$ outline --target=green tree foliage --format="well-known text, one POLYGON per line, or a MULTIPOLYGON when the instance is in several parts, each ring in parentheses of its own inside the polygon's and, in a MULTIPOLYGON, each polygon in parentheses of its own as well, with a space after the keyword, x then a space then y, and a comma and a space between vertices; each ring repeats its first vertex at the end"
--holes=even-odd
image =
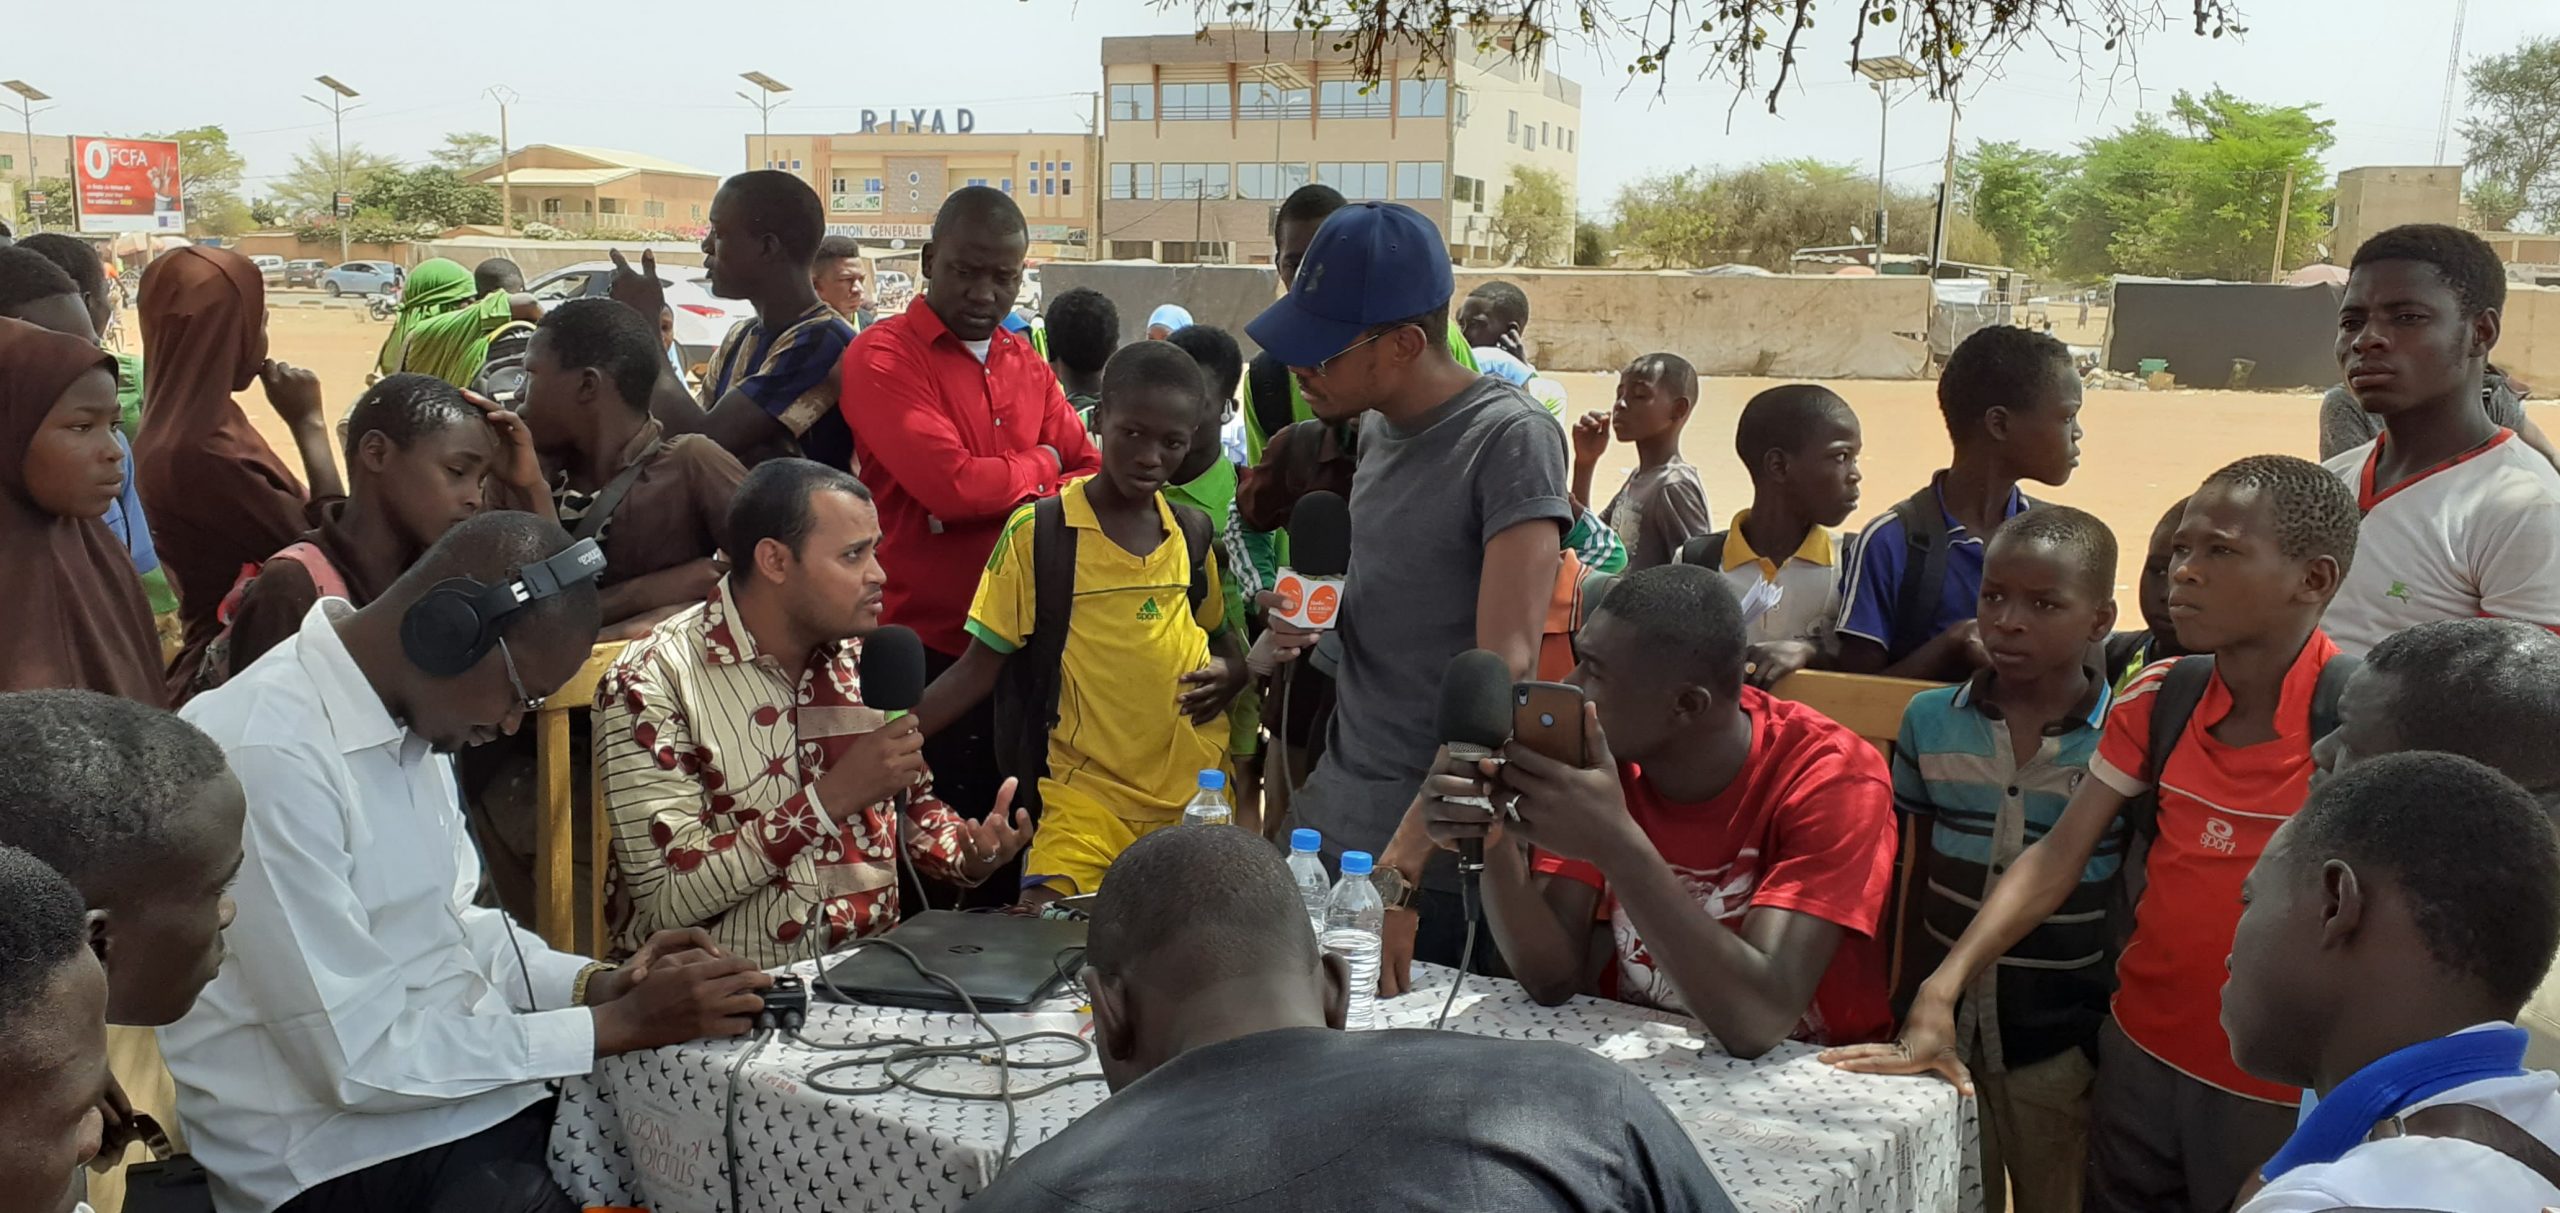
POLYGON ((262 197, 249 202, 248 209, 251 220, 260 229, 274 228, 282 223, 286 217, 278 204, 269 199, 262 197))
POLYGON ((1577 222, 1575 227, 1573 265, 1580 267, 1596 267, 1607 265, 1614 233, 1609 225, 1586 220, 1577 222))
POLYGON ((2511 53, 2483 58, 2466 72, 2474 112, 2461 124, 2473 183, 2470 199, 2480 226, 2503 231, 2521 215, 2529 215, 2546 230, 2560 228, 2560 37, 2532 39, 2511 53))
POLYGON ((411 169, 386 168, 373 173, 354 201, 361 212, 381 212, 397 223, 435 227, 438 231, 464 224, 495 224, 502 221, 499 191, 491 186, 466 182, 452 170, 437 165, 411 169))
POLYGON ((1959 196, 1969 200, 1967 208, 1973 219, 1997 244, 2003 264, 2037 271, 2051 266, 2061 226, 2054 198, 2072 171, 2073 163, 2069 156, 2027 148, 2013 141, 1982 141, 1969 153, 1960 157, 1956 168, 1959 196))
POLYGON ((247 229, 251 219, 238 194, 246 159, 230 147, 226 130, 216 124, 149 135, 153 139, 175 140, 179 145, 182 204, 190 229, 224 237, 247 229))
MULTIPOLYGON (((290 171, 271 186, 271 199, 287 218, 295 220, 330 220, 333 215, 333 201, 338 182, 338 154, 332 142, 317 137, 295 154, 290 171)), ((398 159, 369 151, 351 142, 344 148, 345 184, 349 193, 361 194, 375 173, 398 168, 398 159)))
POLYGON ((30 186, 24 188, 20 196, 25 218, 35 225, 50 230, 66 230, 75 226, 76 214, 72 181, 67 178, 39 178, 30 186), (44 196, 44 204, 38 207, 33 199, 40 194, 44 196))
POLYGON ((2171 103, 2169 124, 2148 113, 2123 130, 2082 143, 2078 169, 2055 195, 2062 222, 2054 269, 2073 277, 2098 277, 2113 273, 2255 280, 2267 273, 2274 247, 2277 218, 2289 173, 2293 183, 2283 262, 2291 266, 2308 259, 2322 226, 2321 216, 2332 194, 2320 157, 2333 143, 2330 122, 2313 117, 2311 106, 2277 106, 2248 102, 2218 88, 2200 97, 2181 91, 2171 103))
POLYGON ((484 132, 448 132, 441 144, 428 153, 432 163, 457 175, 464 175, 497 162, 500 144, 496 137, 484 132))
POLYGON ((1489 229, 1497 255, 1506 261, 1526 265, 1554 264, 1570 254, 1575 221, 1559 175, 1548 169, 1514 165, 1509 184, 1494 208, 1489 229))
MULTIPOLYGON (((1650 176, 1622 189, 1617 202, 1620 248, 1662 266, 1700 267, 1733 261, 1785 272, 1799 248, 1859 244, 1871 238, 1877 199, 1874 180, 1856 166, 1799 159, 1769 162, 1739 169, 1693 169, 1650 176)), ((1925 255, 1930 249, 1936 217, 1935 190, 1925 194, 1896 190, 1887 193, 1887 252, 1925 255)), ((1965 215, 1949 216, 1946 257, 1956 261, 1991 262, 2000 258, 1999 246, 1965 215)))

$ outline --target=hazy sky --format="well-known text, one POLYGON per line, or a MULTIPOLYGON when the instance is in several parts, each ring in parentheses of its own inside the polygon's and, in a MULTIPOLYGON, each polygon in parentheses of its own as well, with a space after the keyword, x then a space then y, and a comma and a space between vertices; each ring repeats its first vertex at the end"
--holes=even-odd
MULTIPOLYGON (((861 108, 971 107, 981 130, 1081 130, 1100 78, 1098 40, 1103 34, 1179 32, 1192 26, 1190 3, 1168 10, 1144 0, 957 0, 888 4, 873 0, 613 0, 568 4, 408 5, 282 0, 207 17, 200 5, 122 2, 13 5, 0 55, 0 78, 25 78, 57 99, 36 121, 44 133, 130 134, 211 123, 225 126, 248 159, 251 197, 311 138, 329 136, 329 117, 300 97, 322 91, 309 78, 330 72, 364 94, 345 126, 350 142, 416 161, 449 130, 496 130, 497 112, 482 91, 501 83, 521 94, 510 115, 512 140, 622 146, 725 172, 741 168, 755 113, 733 95, 739 71, 762 70, 796 88, 775 130, 850 131, 861 108)), ((2242 0, 2249 34, 2216 42, 2174 28, 2148 36, 2122 70, 2093 46, 2088 67, 2039 46, 2013 52, 1999 79, 1975 82, 1966 95, 1960 139, 1999 138, 2059 149, 2217 82, 2254 101, 2313 102, 2338 126, 2330 166, 2432 163, 2454 0, 2242 0)), ((1752 98, 1734 108, 1732 85, 1677 66, 1663 95, 1651 79, 1628 84, 1629 47, 1574 42, 1556 52, 1562 71, 1585 85, 1582 209, 1604 211, 1620 186, 1653 171, 1804 155, 1874 167, 1877 150, 1877 99, 1845 67, 1844 5, 1827 5, 1804 71, 1773 117, 1752 98)), ((1915 187, 1935 180, 1947 133, 1948 107, 1913 95, 1894 104, 1888 169, 1915 187)), ((2470 0, 2465 61, 2560 31, 2560 1, 2470 0)), ((19 120, 0 113, 0 147, 19 120)), ((2461 158, 2458 130, 2446 156, 2461 158)))

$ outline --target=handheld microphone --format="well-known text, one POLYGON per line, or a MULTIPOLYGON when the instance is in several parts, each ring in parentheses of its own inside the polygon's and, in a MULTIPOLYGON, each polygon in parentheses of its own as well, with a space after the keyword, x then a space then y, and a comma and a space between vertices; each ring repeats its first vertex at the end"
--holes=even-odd
POLYGON ((864 637, 858 666, 863 704, 882 711, 890 722, 903 717, 919 703, 926 685, 924 652, 918 635, 909 628, 889 624, 864 637))
POLYGON ((1286 528, 1290 539, 1290 566, 1281 570, 1273 587, 1282 600, 1278 617, 1295 626, 1315 630, 1331 629, 1338 614, 1348 560, 1350 536, 1346 501, 1340 494, 1319 490, 1305 496, 1294 505, 1286 528))
MULTIPOLYGON (((1446 744, 1451 757, 1468 764, 1494 758, 1513 733, 1512 674, 1508 661, 1489 650, 1473 649, 1454 656, 1444 672, 1437 714, 1437 736, 1446 744)), ((1463 872, 1480 872, 1484 867, 1482 839, 1461 839, 1459 868, 1463 872)), ((1470 797, 1460 801, 1492 812, 1492 806, 1486 798, 1470 797)))

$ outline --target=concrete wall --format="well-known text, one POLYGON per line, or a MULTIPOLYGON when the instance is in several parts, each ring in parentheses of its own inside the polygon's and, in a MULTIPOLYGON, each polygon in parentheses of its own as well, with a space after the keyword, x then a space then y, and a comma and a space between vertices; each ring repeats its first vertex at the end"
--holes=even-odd
MULTIPOLYGON (((294 232, 253 232, 236 237, 227 246, 245 256, 274 255, 290 260, 319 259, 334 265, 340 261, 339 246, 334 236, 320 241, 301 241, 294 232)), ((409 246, 356 241, 350 244, 346 260, 383 260, 409 266, 424 258, 409 246)))
MULTIPOLYGON (((1527 350, 1534 364, 1548 371, 1615 371, 1640 354, 1661 351, 1680 353, 1706 374, 1825 378, 1914 378, 1924 373, 1931 291, 1919 278, 1732 277, 1673 272, 1522 270, 1497 273, 1462 271, 1456 276, 1459 296, 1495 278, 1518 284, 1532 301, 1527 350)), ((1051 264, 1042 269, 1046 298, 1082 285, 1110 296, 1120 311, 1124 341, 1141 337, 1146 315, 1163 302, 1182 303, 1200 323, 1228 328, 1252 352, 1242 327, 1276 295, 1276 276, 1266 267, 1170 266, 1123 263, 1051 264)))
POLYGON ((2391 227, 2413 223, 2453 224, 2460 221, 2462 165, 2442 166, 2362 167, 2340 172, 2335 197, 2337 224, 2329 244, 2331 264, 2346 265, 2364 240, 2391 227))
POLYGON ((2560 395, 2560 290, 2511 284, 2499 343, 2491 359, 2533 388, 2538 400, 2560 395))

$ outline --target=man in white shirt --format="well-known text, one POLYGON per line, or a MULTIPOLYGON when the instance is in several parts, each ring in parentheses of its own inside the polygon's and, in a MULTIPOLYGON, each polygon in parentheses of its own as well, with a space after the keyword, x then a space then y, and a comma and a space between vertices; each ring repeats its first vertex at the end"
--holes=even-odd
POLYGON ((2261 1079, 2315 1089, 2321 1101, 2264 1171, 2268 1183, 2241 1205, 2241 1213, 2305 1213, 2351 1207, 2497 1213, 2560 1204, 2560 1076, 2522 1068, 2527 1035, 2512 1022, 2560 949, 2560 842, 2539 803, 2513 781, 2466 757, 2414 751, 2376 758, 2328 778, 2274 837, 2247 881, 2221 1006, 2236 1063, 2261 1079))
POLYGON ((529 514, 493 511, 457 526, 365 610, 323 598, 294 637, 183 713, 224 748, 249 805, 229 956, 191 1014, 161 1034, 186 1130, 222 1213, 390 1208, 478 1213, 575 1210, 548 1176, 549 1081, 589 1072, 595 1057, 745 1031, 770 978, 715 950, 699 931, 661 934, 619 971, 550 948, 495 910, 473 906, 480 864, 460 811, 450 754, 511 732, 584 662, 598 625, 595 546, 529 514))
POLYGON ((2506 285, 2503 265, 2476 234, 2443 225, 2406 225, 2376 234, 2356 252, 2342 308, 2336 349, 2348 389, 2362 408, 2382 418, 2385 432, 2375 441, 2339 454, 2324 464, 2356 493, 2364 516, 2354 561, 2322 624, 2345 652, 2359 657, 2395 631, 2427 620, 2487 616, 2560 628, 2560 470, 2479 408, 2490 352, 2498 342, 2506 285))

